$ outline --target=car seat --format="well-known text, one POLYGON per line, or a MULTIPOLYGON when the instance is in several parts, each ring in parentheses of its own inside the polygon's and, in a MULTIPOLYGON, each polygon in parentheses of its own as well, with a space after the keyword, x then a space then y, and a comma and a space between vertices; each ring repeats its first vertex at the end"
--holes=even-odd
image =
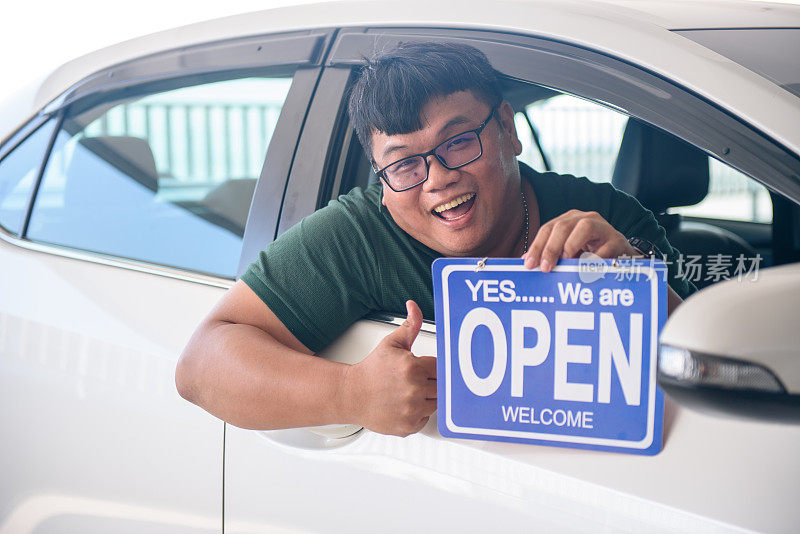
POLYGON ((670 244, 683 254, 684 260, 698 266, 684 269, 692 282, 699 288, 733 275, 740 254, 748 258, 755 258, 755 250, 739 236, 725 229, 710 224, 683 220, 682 215, 666 213, 669 208, 697 204, 707 196, 709 187, 709 165, 708 156, 698 149, 671 135, 634 119, 629 119, 625 129, 613 173, 612 184, 617 188, 637 198, 643 206, 653 212, 659 223, 664 227, 670 244), (729 262, 720 262, 716 255, 723 255, 729 262), (709 266, 715 263, 714 272, 709 272, 709 266))
POLYGON ((42 220, 32 237, 50 242, 68 244, 76 247, 115 253, 123 249, 127 255, 133 250, 146 246, 146 229, 149 222, 147 212, 152 203, 158 188, 158 177, 154 157, 148 142, 144 139, 126 136, 100 136, 80 139, 74 146, 63 177, 52 176, 54 186, 60 179, 64 179, 63 208, 42 220))
POLYGON ((228 228, 239 236, 243 235, 257 180, 252 178, 227 179, 206 194, 202 201, 202 205, 212 214, 222 218, 222 221, 214 221, 222 226, 228 228))

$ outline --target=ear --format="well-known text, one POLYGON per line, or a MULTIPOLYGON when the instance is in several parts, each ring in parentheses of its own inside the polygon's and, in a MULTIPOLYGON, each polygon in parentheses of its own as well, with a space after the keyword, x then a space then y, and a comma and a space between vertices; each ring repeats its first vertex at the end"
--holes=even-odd
POLYGON ((514 149, 516 157, 520 155, 522 151, 522 145, 517 133, 514 118, 515 113, 508 101, 503 101, 498 108, 497 114, 501 127, 511 143, 514 149))

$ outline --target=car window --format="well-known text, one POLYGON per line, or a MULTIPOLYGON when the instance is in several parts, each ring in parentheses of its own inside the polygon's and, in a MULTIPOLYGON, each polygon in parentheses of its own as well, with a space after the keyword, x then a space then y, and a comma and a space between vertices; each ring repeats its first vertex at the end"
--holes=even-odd
POLYGON ((52 135, 55 121, 51 119, 26 138, 5 157, 0 162, 0 226, 14 234, 18 234, 21 230, 30 195, 39 172, 46 149, 52 135))
POLYGON ((590 101, 563 94, 532 103, 516 114, 516 125, 523 149, 520 159, 540 171, 545 170, 542 154, 546 157, 551 170, 562 173, 584 176, 595 182, 610 182, 623 133, 628 117, 624 114, 590 101), (541 154, 535 143, 531 127, 535 129, 541 148, 541 154))
POLYGON ((252 77, 184 87, 130 99, 107 103, 74 113, 67 112, 48 161, 27 232, 29 239, 233 278, 237 268, 244 228, 257 178, 264 162, 265 154, 293 78, 284 76, 252 77))
MULTIPOLYGON (((626 114, 596 103, 569 95, 563 94, 531 103, 516 113, 515 121, 523 149, 520 159, 537 170, 545 171, 547 161, 549 170, 586 177, 595 182, 611 182, 628 118, 626 114)), ((667 211, 688 216, 736 221, 768 223, 772 221, 772 205, 768 190, 757 182, 714 158, 709 157, 709 193, 698 203, 688 206, 672 207, 667 211)))

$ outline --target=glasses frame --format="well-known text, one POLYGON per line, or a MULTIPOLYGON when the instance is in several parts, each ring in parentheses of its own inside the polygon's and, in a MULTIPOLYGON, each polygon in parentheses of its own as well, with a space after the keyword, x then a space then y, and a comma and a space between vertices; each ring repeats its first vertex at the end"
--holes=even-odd
POLYGON ((457 169, 475 161, 481 157, 483 153, 482 140, 480 134, 494 117, 500 105, 494 105, 491 110, 488 117, 476 128, 461 132, 450 137, 438 144, 431 150, 427 152, 404 157, 389 164, 378 170, 373 163, 373 168, 376 173, 391 190, 395 192, 403 192, 415 188, 428 180, 430 166, 427 158, 432 155, 438 160, 441 165, 450 170, 457 169), (456 166, 450 166, 435 152, 442 146, 453 139, 461 136, 474 131, 479 142, 480 152, 475 158, 456 166), (425 178, 419 182, 411 186, 400 189, 396 189, 390 184, 385 175, 385 170, 401 161, 416 158, 421 156, 426 166, 425 178))

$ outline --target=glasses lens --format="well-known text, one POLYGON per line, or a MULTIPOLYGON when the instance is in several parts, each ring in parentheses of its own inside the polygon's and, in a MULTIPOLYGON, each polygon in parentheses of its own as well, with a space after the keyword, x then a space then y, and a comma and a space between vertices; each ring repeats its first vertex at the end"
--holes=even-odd
POLYGON ((391 165, 384 170, 384 177, 393 189, 400 190, 412 187, 424 181, 427 177, 427 167, 424 160, 421 156, 415 156, 398 161, 391 165))
POLYGON ((446 141, 436 149, 436 155, 445 162, 446 166, 450 168, 456 168, 465 165, 481 156, 481 145, 477 133, 472 130, 454 137, 446 141))

